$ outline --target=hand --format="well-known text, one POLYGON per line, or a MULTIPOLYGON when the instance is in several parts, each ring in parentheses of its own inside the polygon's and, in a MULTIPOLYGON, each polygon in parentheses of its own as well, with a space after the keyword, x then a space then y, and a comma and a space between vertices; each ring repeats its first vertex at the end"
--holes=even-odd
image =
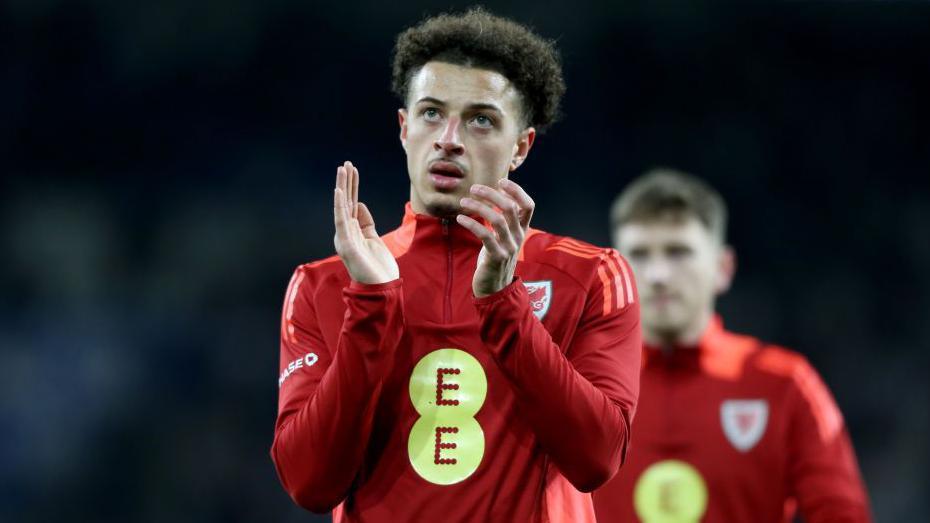
POLYGON ((393 256, 376 232, 374 222, 369 210, 365 204, 358 202, 359 173, 352 163, 347 161, 343 166, 337 168, 336 185, 334 195, 335 249, 346 267, 351 278, 359 283, 370 284, 386 283, 399 277, 399 268, 393 256))
POLYGON ((456 218, 457 222, 470 231, 482 241, 483 245, 478 257, 477 265, 473 278, 473 292, 476 297, 484 297, 499 291, 512 282, 519 253, 527 233, 534 209, 535 203, 519 185, 507 179, 502 179, 495 188, 479 184, 473 185, 470 190, 472 196, 463 198, 460 202, 464 210, 481 217, 493 226, 493 231, 487 229, 483 224, 468 216, 460 213, 456 218))

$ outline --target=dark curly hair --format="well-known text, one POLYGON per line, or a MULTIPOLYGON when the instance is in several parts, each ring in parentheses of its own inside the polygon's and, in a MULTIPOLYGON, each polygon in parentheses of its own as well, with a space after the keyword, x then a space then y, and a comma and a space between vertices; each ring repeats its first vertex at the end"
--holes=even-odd
POLYGON ((472 67, 484 68, 500 73, 512 82, 521 95, 524 123, 535 127, 541 132, 558 118, 560 100, 565 90, 560 61, 554 42, 543 39, 524 26, 507 19, 493 15, 478 6, 461 14, 443 14, 428 18, 398 35, 393 56, 392 90, 406 104, 410 80, 423 65, 432 60, 472 67))

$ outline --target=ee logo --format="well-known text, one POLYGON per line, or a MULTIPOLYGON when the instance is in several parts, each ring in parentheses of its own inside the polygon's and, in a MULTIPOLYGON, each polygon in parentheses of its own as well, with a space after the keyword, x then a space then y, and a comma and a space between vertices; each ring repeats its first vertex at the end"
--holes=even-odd
POLYGON ((409 384, 409 393, 412 404, 420 416, 412 427, 408 440, 408 453, 411 464, 416 472, 427 481, 441 485, 448 485, 460 482, 473 474, 480 464, 485 451, 485 440, 482 428, 474 417, 484 404, 487 393, 487 376, 478 360, 462 349, 444 348, 433 351, 422 358, 413 369, 409 384))
POLYGON ((664 460, 654 464, 645 470, 636 483, 634 490, 634 507, 637 515, 645 523, 698 523, 706 511, 708 498, 706 484, 697 469, 684 461, 676 460, 664 460))

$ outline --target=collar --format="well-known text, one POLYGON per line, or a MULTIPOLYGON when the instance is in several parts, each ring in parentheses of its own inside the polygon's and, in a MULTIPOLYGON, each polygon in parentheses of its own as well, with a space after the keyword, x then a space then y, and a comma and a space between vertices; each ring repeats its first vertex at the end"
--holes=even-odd
MULTIPOLYGON (((454 243, 457 249, 461 248, 479 250, 482 245, 481 241, 469 231, 458 224, 454 218, 442 218, 414 212, 409 201, 405 205, 405 209, 401 224, 398 228, 382 237, 388 248, 395 257, 401 256, 412 248, 424 248, 435 247, 442 244, 436 242, 449 241, 454 243)), ((486 227, 490 226, 482 220, 486 227)))
POLYGON ((692 367, 699 367, 702 359, 706 359, 719 352, 725 350, 727 333, 724 328, 722 319, 718 314, 714 314, 695 345, 672 345, 670 348, 644 344, 643 357, 643 365, 662 364, 671 366, 692 367))
POLYGON ((719 314, 715 313, 711 318, 700 339, 697 348, 701 351, 709 351, 718 350, 724 343, 724 339, 727 335, 727 331, 724 328, 722 319, 719 314))
POLYGON ((760 346, 760 342, 754 338, 734 334, 725 330, 720 316, 715 314, 705 329, 696 346, 688 346, 674 347, 668 351, 663 352, 660 348, 644 346, 643 357, 643 369, 649 368, 654 370, 696 372, 717 379, 728 381, 735 381, 741 378, 746 361, 753 351, 760 346))

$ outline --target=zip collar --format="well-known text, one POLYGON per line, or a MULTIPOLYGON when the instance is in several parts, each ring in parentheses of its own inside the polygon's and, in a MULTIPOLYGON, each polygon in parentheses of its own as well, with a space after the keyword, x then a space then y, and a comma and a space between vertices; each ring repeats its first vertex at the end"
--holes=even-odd
POLYGON ((441 218, 425 214, 414 213, 411 202, 407 202, 400 227, 382 237, 389 249, 395 257, 401 256, 411 249, 427 249, 446 248, 446 241, 450 241, 455 245, 456 251, 468 252, 472 250, 479 251, 482 245, 481 241, 469 231, 458 224, 454 218, 441 218))

